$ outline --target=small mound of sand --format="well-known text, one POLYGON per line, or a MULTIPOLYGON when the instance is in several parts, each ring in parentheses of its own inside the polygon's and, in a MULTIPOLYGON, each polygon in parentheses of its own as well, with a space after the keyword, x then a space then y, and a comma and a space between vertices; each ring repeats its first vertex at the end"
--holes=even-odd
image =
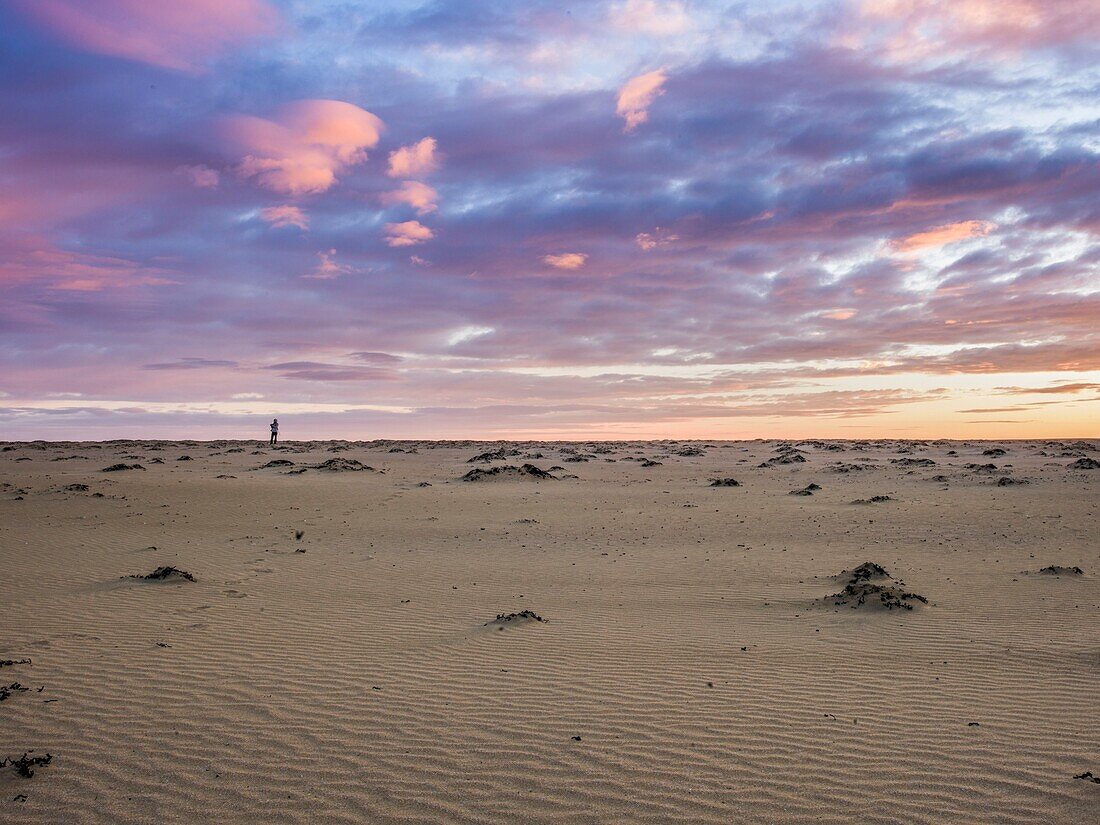
POLYGON ((52 761, 53 756, 49 753, 41 757, 33 757, 29 755, 32 751, 23 753, 23 756, 17 759, 5 759, 0 762, 0 768, 11 766, 19 776, 26 778, 32 778, 35 773, 34 768, 41 766, 48 766, 52 761))
POLYGON ((339 458, 332 458, 312 467, 312 469, 329 472, 374 471, 374 468, 363 464, 357 460, 353 459, 339 458))
POLYGON ((983 451, 982 455, 986 456, 997 457, 1003 456, 1007 454, 1007 451, 1001 448, 991 448, 983 451))
POLYGON ((194 575, 186 571, 181 570, 173 566, 160 566, 150 573, 143 575, 138 574, 122 577, 126 579, 147 580, 168 580, 181 579, 193 582, 196 581, 194 575))
POLYGON ((709 487, 737 487, 741 486, 740 482, 732 478, 716 478, 711 480, 709 487))
POLYGON ((684 457, 695 457, 704 456, 705 452, 701 449, 694 447, 686 447, 681 449, 673 451, 673 454, 684 457))
POLYGON ((996 483, 996 486, 1003 487, 1011 486, 1026 485, 1030 483, 1027 479, 1018 479, 1006 476, 1002 476, 996 483))
POLYGON ((650 459, 644 459, 640 464, 641 467, 647 467, 662 466, 662 462, 650 459))
POLYGON ((504 465, 487 469, 476 468, 463 475, 460 480, 465 481, 477 481, 497 479, 522 479, 539 480, 546 479, 557 480, 552 474, 533 465, 524 463, 519 469, 513 465, 504 465))
POLYGON ((514 457, 520 455, 520 451, 516 449, 507 449, 503 447, 496 450, 487 451, 474 456, 468 459, 466 463, 487 463, 496 460, 502 460, 508 457, 514 457))
POLYGON ((291 467, 295 465, 295 462, 285 459, 275 459, 270 461, 258 468, 259 469, 279 468, 286 467, 291 467))
POLYGON ((899 609, 912 610, 915 602, 927 604, 927 598, 919 594, 906 591, 902 582, 894 581, 886 569, 877 563, 865 562, 850 571, 843 571, 838 578, 847 580, 844 590, 826 597, 824 601, 832 601, 834 605, 842 605, 854 608, 867 607, 880 607, 888 610, 899 609))
POLYGON ((813 496, 813 491, 806 488, 802 488, 804 489, 792 490, 787 494, 794 496, 813 496))
POLYGON ((494 625, 499 626, 503 629, 503 626, 528 623, 532 622, 545 623, 546 620, 531 610, 527 609, 521 611, 507 614, 498 614, 493 621, 487 622, 485 626, 490 626, 494 625))
POLYGON ((1068 466, 1069 469, 1080 470, 1100 469, 1100 461, 1090 458, 1085 457, 1079 459, 1068 466))
POLYGON ((786 465, 806 462, 804 456, 798 453, 786 453, 767 460, 758 465, 759 468, 767 468, 782 465, 786 465))
POLYGON ((73 483, 60 487, 61 491, 74 492, 85 492, 89 490, 89 486, 87 484, 79 483, 73 483))
POLYGON ((187 455, 181 455, 175 460, 178 461, 192 461, 193 459, 191 456, 187 455))
POLYGON ((1039 570, 1037 573, 1047 575, 1068 575, 1079 576, 1084 575, 1082 568, 1075 566, 1070 567, 1064 566, 1050 565, 1039 570))
POLYGON ((112 472, 132 470, 144 470, 145 468, 140 464, 131 464, 119 463, 103 468, 100 472, 112 472))
POLYGON ((934 460, 926 458, 919 458, 915 459, 911 458, 891 458, 890 461, 899 466, 908 466, 915 467, 919 466, 923 467, 930 466, 935 466, 936 462, 934 460))

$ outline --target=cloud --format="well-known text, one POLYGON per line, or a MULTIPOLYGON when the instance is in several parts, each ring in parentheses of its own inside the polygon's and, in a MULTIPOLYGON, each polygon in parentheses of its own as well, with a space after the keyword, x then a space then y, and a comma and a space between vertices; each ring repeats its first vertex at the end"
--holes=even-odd
POLYGON ((302 277, 307 279, 318 280, 333 280, 352 271, 347 265, 337 263, 335 259, 336 249, 317 252, 318 263, 313 272, 302 277))
POLYGON ((665 71, 660 69, 637 76, 631 79, 620 89, 617 100, 616 113, 626 121, 623 131, 629 133, 648 120, 648 108, 658 96, 664 93, 662 87, 668 78, 665 71))
POLYGON ((657 0, 627 0, 612 6, 611 19, 615 27, 628 32, 660 36, 683 33, 691 26, 691 20, 682 2, 657 2, 657 0))
POLYGON ((383 193, 379 198, 384 205, 407 204, 415 209, 418 215, 429 214, 437 209, 438 192, 426 184, 415 181, 403 181, 399 189, 383 193))
POLYGON ((308 229, 309 223, 308 215, 299 207, 291 205, 282 205, 271 207, 267 207, 260 210, 260 217, 275 228, 294 226, 304 230, 308 229))
POLYGON ((232 148, 244 153, 235 168, 242 178, 254 178, 261 186, 282 194, 296 196, 325 192, 337 182, 337 175, 347 168, 365 162, 368 150, 379 144, 383 123, 377 116, 353 104, 335 100, 302 100, 281 106, 271 119, 240 115, 225 118, 222 123, 222 134, 232 148))
POLYGON ((1055 384, 1045 387, 1000 387, 996 389, 999 394, 1012 395, 1047 394, 1072 394, 1087 391, 1100 391, 1100 383, 1086 382, 1067 383, 1055 384))
POLYGON ((679 239, 678 235, 663 232, 659 227, 650 233, 642 232, 635 235, 635 242, 642 250, 647 252, 659 247, 667 245, 679 239))
POLYGON ((141 369, 159 371, 194 370, 215 368, 236 368, 238 365, 236 361, 195 357, 185 357, 173 362, 154 363, 144 364, 141 369))
POLYGON ((550 254, 543 256, 542 261, 546 264, 557 269, 572 270, 576 270, 583 267, 589 255, 582 253, 570 252, 572 253, 550 254))
POLYGON ((145 0, 53 0, 17 0, 17 7, 65 41, 86 51, 145 63, 162 68, 194 72, 206 61, 227 50, 241 46, 255 37, 273 34, 279 27, 279 14, 263 0, 188 0, 184 2, 149 2, 145 0))
POLYGON ((387 173, 390 177, 399 178, 412 178, 421 176, 436 170, 439 164, 439 159, 436 153, 437 145, 436 138, 426 137, 412 145, 404 146, 389 153, 389 167, 387 173))
POLYGON ((184 175, 195 188, 217 188, 220 178, 219 172, 216 170, 201 164, 199 165, 182 165, 177 167, 175 171, 178 174, 184 175))
POLYGON ((330 382, 391 380, 397 377, 397 373, 390 369, 379 367, 348 365, 309 361, 297 361, 272 364, 262 369, 278 372, 282 378, 307 381, 330 382))
POLYGON ((913 234, 901 239, 891 242, 892 248, 901 253, 907 253, 914 252, 927 247, 937 247, 977 237, 984 237, 997 228, 996 224, 987 221, 967 220, 940 226, 913 234))
POLYGON ((397 223, 387 223, 384 228, 386 243, 392 247, 403 247, 415 245, 429 240, 434 237, 433 231, 416 220, 397 223))
POLYGON ((85 252, 73 252, 62 249, 46 240, 31 236, 25 236, 12 239, 0 239, 0 286, 34 283, 45 284, 49 289, 66 292, 92 292, 141 286, 165 285, 175 283, 169 271, 160 266, 143 264, 123 257, 85 252))

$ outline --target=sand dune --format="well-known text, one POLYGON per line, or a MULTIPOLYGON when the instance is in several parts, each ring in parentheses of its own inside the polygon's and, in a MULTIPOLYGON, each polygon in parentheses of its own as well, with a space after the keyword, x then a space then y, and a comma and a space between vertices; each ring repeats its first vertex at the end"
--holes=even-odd
POLYGON ((1100 682, 1100 547, 1097 543, 1097 442, 918 442, 298 443, 132 442, 7 444, 0 447, 0 601, 4 606, 0 664, 0 821, 15 823, 289 822, 446 823, 1085 823, 1100 819, 1100 719, 1092 699, 1100 682))

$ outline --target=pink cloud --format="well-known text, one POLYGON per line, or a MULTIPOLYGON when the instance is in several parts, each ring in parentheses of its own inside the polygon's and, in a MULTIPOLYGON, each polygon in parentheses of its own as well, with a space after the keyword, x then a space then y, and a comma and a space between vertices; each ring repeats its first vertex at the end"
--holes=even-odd
POLYGON ((648 120, 648 109, 655 99, 663 93, 662 87, 668 78, 664 70, 655 70, 630 79, 620 90, 617 100, 616 114, 625 120, 624 132, 632 132, 641 124, 648 120))
POLYGON ((916 251, 923 248, 942 246, 959 241, 987 235, 996 228, 996 224, 986 221, 969 220, 950 224, 944 225, 910 235, 904 238, 892 242, 891 246, 898 252, 907 253, 916 251))
POLYGON ((543 256, 542 261, 546 264, 557 269, 572 270, 577 270, 584 266, 588 256, 587 254, 573 252, 569 253, 553 254, 543 256))
POLYGON ((399 223, 385 223, 386 243, 392 247, 402 247, 415 245, 427 241, 434 237, 432 230, 417 221, 413 220, 399 223))
POLYGON ((182 71, 195 71, 201 63, 232 47, 240 45, 255 37, 274 33, 279 25, 279 14, 263 0, 188 0, 184 2, 152 2, 146 0, 17 0, 17 5, 32 18, 66 41, 84 50, 182 71))
POLYGON ((397 178, 411 178, 421 176, 437 169, 439 164, 439 159, 436 153, 437 143, 433 137, 426 137, 414 144, 402 147, 390 153, 388 175, 397 178))
POLYGON ((860 23, 850 36, 854 38, 851 45, 862 45, 866 39, 880 40, 888 55, 902 61, 920 60, 950 51, 982 46, 1008 51, 1100 38, 1100 17, 1096 14, 1094 0, 956 0, 946 3, 935 0, 862 0, 857 7, 860 23), (865 28, 866 23, 878 28, 865 28))
POLYGON ((658 227, 651 233, 638 233, 635 237, 635 243, 644 251, 650 251, 658 247, 664 246, 679 239, 678 235, 666 233, 658 227))
POLYGON ((275 228, 294 226, 304 230, 308 228, 309 222, 308 215, 299 207, 291 205, 282 205, 260 209, 260 217, 275 228))
POLYGON ((420 216, 437 210, 438 194, 436 190, 425 184, 415 181, 404 181, 399 189, 383 193, 380 197, 381 202, 385 205, 407 204, 415 209, 420 216))
POLYGON ((227 118, 223 123, 223 134, 233 148, 245 152, 236 169, 243 178, 255 178, 260 185, 277 192, 294 196, 324 192, 337 182, 337 175, 346 168, 364 162, 367 157, 366 151, 377 145, 384 125, 377 116, 353 104, 332 100, 303 100, 281 106, 272 119, 240 115, 227 118))
POLYGON ((186 177, 192 185, 198 188, 217 188, 220 181, 220 176, 218 171, 209 167, 201 165, 183 165, 176 168, 176 172, 186 177))
POLYGON ((174 282, 163 269, 146 266, 122 257, 65 251, 40 238, 25 236, 4 242, 0 256, 0 285, 9 286, 22 283, 39 282, 54 290, 82 292, 93 292, 111 288, 170 284, 174 282))
POLYGON ((335 260, 336 250, 331 249, 318 252, 318 264, 310 274, 302 276, 307 279, 318 280, 332 280, 350 272, 351 268, 344 264, 340 264, 335 260))
POLYGON ((663 3, 656 0, 626 0, 612 7, 611 21, 618 28, 625 31, 649 35, 663 36, 681 33, 690 27, 691 21, 683 3, 672 0, 663 3))

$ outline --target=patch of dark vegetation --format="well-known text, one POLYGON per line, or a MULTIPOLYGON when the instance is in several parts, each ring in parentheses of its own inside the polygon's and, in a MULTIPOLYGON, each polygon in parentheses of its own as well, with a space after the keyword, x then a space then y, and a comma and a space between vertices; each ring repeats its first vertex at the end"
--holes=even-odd
POLYGON ((971 463, 967 463, 965 467, 979 473, 986 473, 984 474, 994 473, 998 471, 997 465, 990 463, 983 464, 971 463))
POLYGON ((150 464, 164 464, 165 462, 162 458, 156 457, 149 461, 150 464))
POLYGON ((1073 779, 1089 781, 1095 783, 1100 784, 1100 776, 1096 776, 1090 771, 1086 771, 1080 774, 1074 775, 1073 779))
POLYGON ((1078 470, 1083 470, 1100 469, 1100 461, 1091 458, 1083 457, 1074 462, 1068 466, 1069 469, 1078 470))
POLYGON ((7 659, 0 660, 0 668, 28 664, 32 664, 32 661, 29 657, 17 660, 7 659))
POLYGON ((171 580, 180 579, 193 582, 196 581, 194 575, 186 571, 181 570, 173 566, 160 566, 150 573, 143 575, 138 574, 122 577, 123 579, 146 580, 171 580))
POLYGON ((118 463, 102 469, 101 472, 114 472, 132 470, 142 470, 146 469, 142 465, 137 463, 133 464, 118 463))
POLYGON ((883 566, 872 562, 865 562, 852 570, 841 573, 841 578, 847 578, 847 582, 843 590, 827 597, 835 605, 855 608, 866 607, 879 607, 889 610, 897 609, 912 610, 915 602, 928 603, 927 598, 919 594, 906 591, 902 582, 893 580, 883 566))
POLYGON ((807 460, 799 453, 785 453, 767 460, 758 465, 759 468, 768 468, 781 465, 786 465, 799 463, 803 463, 807 460))
POLYGON ((996 486, 1001 487, 1024 485, 1031 483, 1026 479, 1018 479, 1006 476, 1002 476, 996 483, 996 486))
POLYGON ((81 483, 73 483, 60 487, 61 491, 70 492, 87 492, 89 489, 89 485, 81 483))
POLYGON ((641 462, 639 466, 643 467, 647 467, 662 466, 663 463, 659 461, 650 459, 646 459, 641 462))
POLYGON ((671 452, 676 455, 684 457, 693 457, 704 456, 705 454, 704 450, 694 447, 685 447, 671 452))
POLYGON ((1065 575, 1080 576, 1084 575, 1084 571, 1079 566, 1066 566, 1050 565, 1039 570, 1039 574, 1060 576, 1065 575))
POLYGON ((1006 455, 1007 451, 1001 448, 991 448, 983 451, 981 455, 993 457, 998 457, 1006 455))
POLYGON ((934 466, 937 464, 934 460, 926 458, 891 458, 890 461, 898 466, 915 467, 921 467, 934 466))
POLYGON ((355 459, 337 458, 332 458, 312 467, 312 469, 328 472, 342 472, 375 471, 374 468, 364 464, 355 459))
POLYGON ((217 476, 216 475, 216 479, 233 479, 238 478, 234 475, 228 474, 221 474, 217 476))
POLYGON ((541 469, 534 465, 526 463, 518 468, 513 465, 503 465, 487 469, 475 468, 463 475, 460 480, 469 482, 500 478, 518 478, 542 480, 557 480, 551 473, 541 469))
POLYGON ((26 692, 30 690, 30 688, 18 682, 14 682, 6 686, 0 684, 0 702, 2 702, 9 698, 13 693, 20 692, 26 692))
POLYGON ((890 495, 875 495, 867 499, 857 499, 852 501, 852 504, 857 505, 863 505, 886 502, 894 500, 890 495))
POLYGON ((34 751, 24 752, 23 756, 17 759, 5 759, 0 762, 0 768, 8 767, 12 767, 17 774, 24 778, 32 778, 35 774, 35 768, 47 766, 51 764, 53 757, 49 752, 44 756, 30 756, 34 751))
POLYGON ((465 463, 487 463, 496 460, 502 460, 508 457, 520 456, 520 451, 516 449, 507 449, 503 447, 496 450, 487 451, 474 456, 465 463))
POLYGON ((544 623, 547 621, 532 610, 526 609, 521 611, 507 614, 498 614, 494 620, 486 623, 486 626, 493 625, 499 625, 501 630, 505 625, 533 622, 544 623))
POLYGON ((192 461, 193 459, 191 456, 187 455, 181 455, 175 460, 178 461, 192 461))
POLYGON ((830 472, 844 474, 869 470, 874 469, 873 465, 866 464, 844 463, 838 463, 826 468, 830 472))
POLYGON ((742 486, 740 482, 733 478, 716 478, 711 480, 709 486, 714 487, 737 487, 742 486))

